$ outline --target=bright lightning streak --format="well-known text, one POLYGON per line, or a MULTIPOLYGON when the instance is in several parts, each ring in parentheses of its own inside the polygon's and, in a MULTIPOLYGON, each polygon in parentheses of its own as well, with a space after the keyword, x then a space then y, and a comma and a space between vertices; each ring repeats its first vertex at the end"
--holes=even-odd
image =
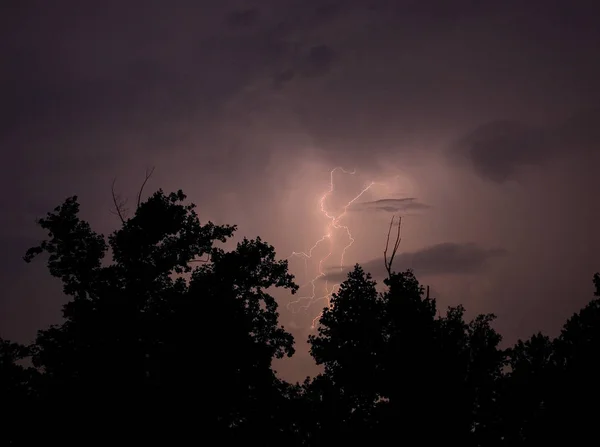
MULTIPOLYGON (((327 254, 319 260, 317 274, 307 285, 311 284, 312 294, 309 296, 303 296, 294 301, 288 303, 288 310, 292 305, 296 305, 306 300, 307 304, 298 308, 306 310, 317 301, 326 300, 329 306, 330 299, 336 288, 340 284, 333 284, 330 289, 327 279, 325 282, 325 295, 316 297, 316 281, 326 276, 323 270, 323 264, 333 255, 333 231, 341 231, 345 232, 348 238, 348 243, 343 247, 340 258, 340 271, 343 271, 344 261, 347 250, 353 245, 355 241, 348 226, 340 223, 347 213, 350 206, 354 203, 376 183, 374 181, 369 184, 357 195, 344 206, 340 214, 336 215, 327 209, 326 205, 326 201, 335 191, 334 175, 336 171, 340 171, 345 174, 355 175, 356 171, 348 171, 340 167, 337 167, 330 171, 330 181, 329 190, 323 194, 319 201, 319 206, 322 213, 329 221, 327 228, 327 232, 319 239, 315 243, 307 252, 293 252, 288 259, 292 257, 300 257, 304 259, 305 263, 305 268, 308 269, 308 261, 313 258, 313 252, 322 244, 328 240, 329 250, 327 254)), ((311 327, 314 328, 322 313, 313 319, 311 327)))

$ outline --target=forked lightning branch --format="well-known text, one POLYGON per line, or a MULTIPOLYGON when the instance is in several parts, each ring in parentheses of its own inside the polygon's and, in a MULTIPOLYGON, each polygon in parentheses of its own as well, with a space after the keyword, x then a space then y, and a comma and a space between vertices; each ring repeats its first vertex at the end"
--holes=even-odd
MULTIPOLYGON (((328 199, 335 193, 335 173, 354 175, 356 171, 347 171, 339 166, 330 171, 330 179, 329 188, 321 197, 318 204, 321 213, 328 222, 325 234, 315 242, 309 250, 304 252, 293 252, 288 258, 298 257, 303 259, 308 271, 308 263, 317 262, 317 272, 313 278, 305 284, 301 286, 301 290, 309 289, 309 293, 301 296, 297 299, 288 303, 288 309, 293 312, 306 311, 315 304, 320 303, 324 307, 329 305, 330 298, 340 284, 330 284, 325 278, 323 294, 317 294, 317 281, 326 277, 325 265, 333 255, 337 244, 343 244, 338 262, 341 270, 343 270, 345 254, 355 242, 349 227, 341 223, 348 212, 348 208, 363 196, 376 182, 371 182, 354 197, 343 206, 340 213, 336 214, 328 208, 328 199), (326 254, 316 257, 317 250, 324 244, 327 248, 326 254)), ((320 312, 312 321, 311 327, 314 328, 320 317, 320 312)))

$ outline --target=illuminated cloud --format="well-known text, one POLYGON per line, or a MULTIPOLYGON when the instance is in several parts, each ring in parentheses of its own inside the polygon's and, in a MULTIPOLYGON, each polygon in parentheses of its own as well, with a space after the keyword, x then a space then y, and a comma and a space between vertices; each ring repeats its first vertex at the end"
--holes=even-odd
MULTIPOLYGON (((507 254, 504 249, 485 249, 474 243, 441 243, 417 251, 405 253, 398 253, 394 259, 393 266, 394 271, 403 271, 409 268, 414 270, 418 276, 448 275, 460 275, 480 273, 489 261, 507 254)), ((361 263, 364 270, 372 274, 374 278, 382 278, 387 275, 383 258, 379 258, 361 263)), ((330 268, 328 274, 323 278, 333 282, 340 282, 346 279, 346 275, 351 266, 347 266, 342 273, 339 268, 330 268)))
POLYGON ((415 198, 403 198, 399 199, 389 198, 372 201, 355 203, 348 210, 351 212, 375 212, 398 213, 409 211, 422 211, 430 208, 430 206, 420 202, 415 198))
MULTIPOLYGON (((524 313, 517 326, 505 328, 509 338, 557 326, 588 298, 589 276, 599 264, 596 202, 599 130, 600 64, 596 56, 600 41, 595 2, 575 0, 576 6, 565 9, 561 2, 546 2, 543 7, 524 1, 476 2, 472 0, 392 1, 263 0, 255 5, 242 0, 165 2, 97 2, 33 0, 13 3, 8 14, 0 14, 0 48, 7 61, 0 72, 0 144, 7 154, 0 170, 0 185, 6 193, 0 201, 0 227, 10 236, 36 240, 40 235, 32 221, 72 194, 80 194, 84 216, 106 235, 116 224, 110 212, 110 183, 115 176, 124 195, 137 190, 139 177, 147 166, 157 166, 152 188, 184 189, 199 206, 200 218, 240 225, 239 235, 260 235, 275 246, 280 256, 309 248, 322 233, 324 223, 315 206, 331 168, 342 165, 365 174, 365 181, 378 180, 401 169, 411 181, 409 186, 362 199, 409 197, 415 200, 357 205, 347 222, 357 240, 349 255, 358 262, 378 257, 390 214, 424 213, 427 217, 406 224, 405 239, 414 258, 400 253, 397 264, 426 272, 475 271, 479 260, 494 257, 481 247, 506 246, 511 260, 501 275, 491 269, 463 280, 491 284, 481 298, 482 311, 524 313), (432 261, 417 249, 441 241, 460 241, 475 240, 476 248, 451 247, 432 261), (501 188, 502 182, 519 177, 525 169, 537 171, 533 181, 501 188), (546 309, 549 301, 559 307, 550 318, 546 309), (446 163, 467 160, 469 169, 446 163), (315 170, 299 169, 304 162, 315 170)), ((15 321, 8 336, 27 342, 43 324, 30 321, 32 309, 60 308, 62 293, 35 293, 21 286, 4 294, 0 322, 15 321)), ((16 275, 26 284, 40 284, 45 274, 42 268, 16 275)), ((12 265, 21 248, 11 246, 0 254, 0 266, 12 265)), ((46 311, 38 313, 49 323, 55 322, 46 311)))

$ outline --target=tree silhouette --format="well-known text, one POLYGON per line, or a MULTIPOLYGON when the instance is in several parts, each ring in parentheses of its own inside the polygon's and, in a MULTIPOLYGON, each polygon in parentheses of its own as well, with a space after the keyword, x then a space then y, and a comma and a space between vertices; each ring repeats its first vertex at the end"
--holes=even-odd
MULTIPOLYGON (((536 334, 525 342, 520 341, 508 351, 511 370, 505 375, 500 406, 503 427, 504 445, 520 445, 535 446, 551 442, 577 445, 582 444, 595 436, 596 421, 600 413, 596 407, 600 394, 596 385, 600 369, 600 298, 595 298, 580 311, 567 320, 559 336, 553 340, 541 334, 536 334)), ((600 297, 600 275, 595 274, 593 281, 596 289, 594 295, 600 297)))
POLYGON ((309 335, 310 351, 317 364, 324 365, 324 373, 309 385, 306 396, 323 400, 323 405, 314 414, 319 414, 318 435, 321 443, 339 441, 356 441, 358 436, 369 431, 367 426, 372 423, 372 415, 379 397, 377 386, 380 376, 378 360, 375 356, 382 353, 384 337, 383 305, 370 275, 365 273, 360 266, 356 265, 353 271, 348 274, 348 278, 331 298, 331 306, 325 309, 321 317, 317 335, 309 335))
POLYGON ((508 349, 500 350, 501 336, 493 329, 494 314, 478 315, 468 321, 463 306, 449 307, 443 315, 411 270, 397 273, 391 267, 400 243, 400 223, 391 254, 384 253, 387 276, 380 291, 371 276, 356 264, 322 313, 317 334, 309 336, 310 352, 324 372, 298 385, 278 379, 271 361, 294 354, 294 339, 278 322, 277 303, 270 293, 273 287, 298 291, 285 261, 276 260, 274 248, 260 239, 242 239, 233 249, 225 250, 237 227, 201 223, 182 191, 166 195, 161 189, 143 203, 140 191, 134 216, 127 218, 123 202, 112 193, 122 226, 107 237, 94 232, 86 221, 80 220, 77 197, 69 198, 37 223, 49 236, 25 255, 27 263, 45 253, 50 274, 59 279, 69 300, 63 307, 64 322, 39 331, 34 343, 27 347, 0 338, 0 389, 3 429, 0 441, 7 445, 151 443, 181 444, 192 441, 310 446, 392 442, 478 446, 537 446, 555 442, 578 445, 595 436, 595 423, 600 412, 594 407, 600 396, 596 382, 600 372, 600 274, 594 274, 595 298, 567 321, 555 340, 538 333, 508 349))
POLYGON ((538 445, 542 443, 551 441, 553 437, 549 409, 556 405, 555 398, 556 387, 560 378, 559 371, 559 363, 556 354, 554 341, 539 332, 526 341, 519 340, 512 348, 507 350, 509 369, 503 379, 501 396, 498 403, 501 416, 501 424, 502 442, 498 445, 538 445))
POLYGON ((123 226, 105 239, 78 217, 79 205, 76 197, 69 198, 38 224, 48 232, 48 239, 28 251, 25 258, 28 262, 43 251, 48 254, 48 269, 52 275, 62 280, 65 293, 73 298, 63 308, 65 322, 38 333, 33 364, 43 372, 40 403, 46 410, 47 431, 43 437, 66 439, 60 423, 65 420, 80 433, 87 432, 105 440, 187 440, 191 436, 220 436, 222 440, 250 439, 254 436, 283 437, 287 432, 271 422, 281 417, 285 385, 277 379, 271 365, 272 358, 293 355, 293 337, 278 325, 277 303, 266 291, 275 286, 297 291, 285 261, 276 261, 274 249, 260 239, 241 241, 232 252, 215 246, 215 242, 224 242, 234 234, 235 227, 200 223, 193 204, 184 204, 186 197, 181 191, 167 195, 160 190, 137 208, 134 216, 123 221, 123 226), (53 408, 60 400, 66 411, 51 418, 53 408), (110 250, 113 260, 109 263, 103 259, 110 250))
POLYGON ((324 365, 324 373, 307 386, 307 395, 320 404, 318 428, 322 437, 329 442, 334 439, 382 441, 393 438, 419 439, 424 442, 453 441, 474 445, 495 434, 497 414, 493 410, 505 355, 498 348, 501 337, 490 327, 494 315, 481 315, 466 324, 462 307, 450 308, 445 317, 436 317, 436 301, 427 296, 412 271, 391 274, 384 280, 387 290, 377 294, 375 282, 357 265, 331 300, 331 307, 324 310, 317 336, 310 337, 311 352, 317 362, 324 365))
POLYGON ((23 361, 27 359, 31 353, 29 347, 8 341, 0 338, 0 417, 2 421, 2 429, 0 433, 0 445, 21 445, 24 436, 29 428, 29 416, 34 414, 35 410, 32 406, 35 402, 35 389, 37 373, 35 369, 23 365, 23 361))
MULTIPOLYGON (((555 438, 570 443, 579 444, 587 441, 596 435, 596 425, 600 412, 597 408, 597 403, 600 399, 600 391, 597 386, 597 381, 600 374, 600 298, 594 298, 582 310, 568 319, 555 343, 557 356, 560 363, 561 375, 555 404, 552 410, 553 416, 554 427, 555 438)), ((598 296, 599 277, 597 273, 594 277, 596 289, 595 295, 598 296)))

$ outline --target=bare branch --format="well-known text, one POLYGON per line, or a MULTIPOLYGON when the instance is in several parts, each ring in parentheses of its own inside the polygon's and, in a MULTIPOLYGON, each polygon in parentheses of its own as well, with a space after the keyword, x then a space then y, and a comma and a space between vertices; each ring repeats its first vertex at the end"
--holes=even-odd
POLYGON ((401 239, 401 216, 398 219, 396 239, 391 254, 388 260, 388 255, 389 241, 391 232, 394 222, 395 216, 392 216, 389 228, 386 242, 386 246, 384 252, 384 261, 385 267, 390 278, 392 274, 392 266, 394 258, 400 245, 401 239))
MULTIPOLYGON (((121 195, 115 192, 116 177, 112 183, 112 188, 111 188, 114 207, 115 209, 109 211, 113 214, 118 216, 122 223, 124 223, 127 217, 126 213, 129 211, 127 207, 126 209, 127 199, 123 199, 121 195)), ((152 175, 156 167, 151 168, 146 170, 145 178, 141 186, 137 196, 137 208, 139 208, 141 201, 141 197, 145 186, 148 181, 152 175)))
POLYGON ((384 263, 385 267, 388 272, 389 276, 391 274, 390 269, 388 266, 388 262, 387 253, 389 245, 389 240, 393 223, 394 217, 393 215, 390 223, 386 241, 386 244, 384 252, 384 263))
POLYGON ((155 169, 155 167, 150 168, 152 169, 147 169, 146 171, 145 178, 138 193, 137 200, 137 208, 139 208, 141 202, 141 198, 145 185, 152 175, 155 169))
POLYGON ((127 201, 122 199, 120 195, 115 192, 115 188, 116 178, 115 178, 112 183, 111 189, 113 202, 115 207, 115 211, 110 211, 118 216, 122 223, 125 223, 125 213, 128 211, 125 207, 127 201))

